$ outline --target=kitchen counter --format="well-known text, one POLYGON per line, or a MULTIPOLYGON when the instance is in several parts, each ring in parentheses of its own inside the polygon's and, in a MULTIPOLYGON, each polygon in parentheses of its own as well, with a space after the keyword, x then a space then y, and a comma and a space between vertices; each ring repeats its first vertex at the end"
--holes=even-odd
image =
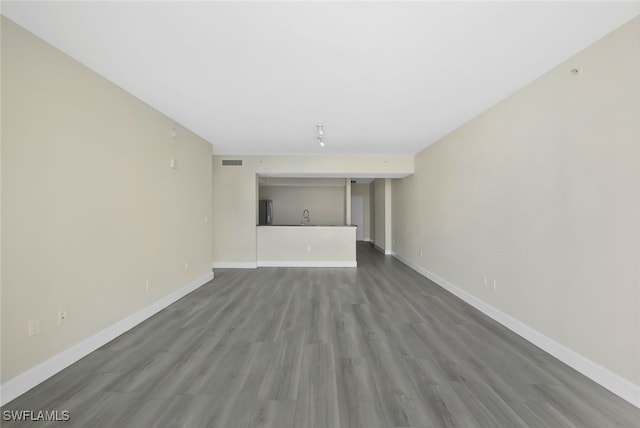
POLYGON ((305 224, 285 224, 283 225, 255 225, 258 227, 348 227, 355 228, 359 226, 355 225, 327 225, 305 224))
POLYGON ((260 225, 256 226, 257 242, 257 266, 304 267, 356 267, 356 235, 357 225, 307 225, 293 224, 291 225, 260 225))

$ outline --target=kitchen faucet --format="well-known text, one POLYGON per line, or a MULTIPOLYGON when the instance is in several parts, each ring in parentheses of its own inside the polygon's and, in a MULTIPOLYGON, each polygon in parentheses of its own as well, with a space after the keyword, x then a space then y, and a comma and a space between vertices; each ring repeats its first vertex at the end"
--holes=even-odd
POLYGON ((302 223, 304 224, 304 220, 306 220, 308 224, 310 221, 310 214, 308 209, 304 209, 303 212, 303 216, 302 214, 303 219, 302 223))

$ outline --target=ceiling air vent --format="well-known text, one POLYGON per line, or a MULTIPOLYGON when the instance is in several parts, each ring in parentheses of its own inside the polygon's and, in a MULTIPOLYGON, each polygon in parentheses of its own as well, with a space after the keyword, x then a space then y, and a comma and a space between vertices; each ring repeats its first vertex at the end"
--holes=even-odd
POLYGON ((241 166, 243 165, 243 161, 241 160, 222 160, 222 166, 241 166))

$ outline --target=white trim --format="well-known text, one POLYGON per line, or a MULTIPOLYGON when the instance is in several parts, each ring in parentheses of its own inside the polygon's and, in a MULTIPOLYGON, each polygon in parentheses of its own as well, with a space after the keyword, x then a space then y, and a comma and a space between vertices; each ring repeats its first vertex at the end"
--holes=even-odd
POLYGON ((607 369, 548 337, 529 326, 490 305, 433 273, 396 254, 395 257, 400 261, 482 312, 499 323, 530 342, 576 370, 633 405, 640 408, 640 386, 607 369))
POLYGON ((245 269, 255 269, 259 266, 254 262, 212 262, 212 268, 224 268, 245 269))
MULTIPOLYGON (((272 182, 274 183, 265 182, 260 183, 260 187, 319 187, 342 188, 346 187, 344 182, 338 184, 330 182, 329 183, 315 182, 307 183, 295 182, 291 183, 283 182, 272 182)), ((268 176, 264 178, 269 178, 268 176)))
MULTIPOLYGON (((368 179, 373 177, 378 178, 392 178, 401 179, 413 174, 414 172, 412 167, 411 172, 391 173, 375 173, 369 172, 355 173, 351 171, 345 170, 342 172, 310 173, 298 172, 288 173, 255 171, 258 177, 291 178, 343 178, 348 177, 352 179, 364 178, 368 179)), ((253 153, 252 156, 273 156, 275 155, 290 156, 292 153, 253 153)), ((363 157, 360 155, 351 155, 347 154, 341 156, 352 156, 358 158, 358 159, 363 157)), ((374 155, 372 156, 366 156, 370 158, 383 157, 379 155, 374 155)), ((218 156, 226 156, 221 154, 218 156)), ((404 155, 399 156, 404 158, 404 155)))
POLYGON ((213 279, 213 273, 208 273, 189 284, 163 297, 151 304, 119 321, 39 364, 0 385, 0 405, 3 406, 62 370, 134 327, 155 314, 213 279))
POLYGON ((261 267, 357 267, 357 261, 258 261, 258 266, 261 267))
POLYGON ((395 253, 390 249, 384 249, 374 243, 374 248, 378 251, 385 255, 394 255, 395 253))

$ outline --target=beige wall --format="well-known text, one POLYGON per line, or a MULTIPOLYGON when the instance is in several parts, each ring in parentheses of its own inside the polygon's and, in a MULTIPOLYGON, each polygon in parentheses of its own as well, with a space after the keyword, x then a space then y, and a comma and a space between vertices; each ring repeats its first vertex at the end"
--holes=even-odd
MULTIPOLYGON (((2 266, 3 264, 2 246, 3 239, 2 234, 3 220, 2 222, 3 203, 2 188, 3 190, 2 171, 2 128, 2 82, 2 73, 3 75, 1 64, 2 64, 1 51, 0 52, 0 335, 2 334, 2 302, 2 281, 3 275, 2 266)), ((2 369, 3 365, 2 350, 2 340, 0 336, 0 384, 2 383, 2 369)), ((1 45, 2 41, 2 34, 0 30, 0 50, 2 47, 1 45)), ((5 403, 5 399, 0 396, 0 401, 3 405, 5 403)), ((0 29, 4 23, 0 21, 0 29)))
POLYGON ((260 199, 273 199, 273 225, 300 224, 302 220, 303 209, 309 210, 310 216, 310 222, 304 224, 319 225, 344 225, 345 201, 345 188, 343 182, 341 187, 291 186, 260 186, 260 199))
POLYGON ((377 179, 373 182, 375 198, 374 199, 375 223, 374 230, 375 230, 374 234, 375 238, 374 242, 376 246, 382 250, 384 250, 386 245, 385 220, 385 179, 377 179))
POLYGON ((364 224, 362 225, 363 229, 363 240, 368 241, 372 240, 372 235, 371 228, 372 230, 371 215, 371 205, 372 201, 370 189, 372 185, 371 184, 357 183, 352 183, 351 188, 352 196, 362 196, 364 201, 364 224))
POLYGON ((250 172, 246 166, 238 167, 225 167, 221 166, 222 157, 212 156, 213 196, 212 228, 213 240, 213 248, 212 261, 217 262, 256 262, 256 231, 255 226, 258 221, 258 212, 257 208, 258 192, 257 178, 254 172, 250 172))
POLYGON ((385 204, 384 208, 385 212, 384 217, 385 215, 385 252, 388 254, 393 251, 392 228, 393 221, 392 214, 392 179, 388 178, 385 178, 385 204))
POLYGON ((211 272, 211 225, 205 223, 205 216, 212 217, 210 145, 145 104, 6 19, 2 18, 2 376, 3 382, 64 350, 174 291, 211 272), (27 337, 28 320, 40 319, 41 334, 27 337), (57 324, 58 309, 68 311, 68 321, 62 325, 57 324), (175 141, 169 135, 173 125, 180 133, 175 141), (170 157, 178 160, 178 169, 169 168, 170 157), (146 280, 151 280, 150 290, 146 291, 146 280))
POLYGON ((415 175, 393 183, 393 218, 394 250, 402 257, 439 276, 596 363, 639 385, 640 375, 640 119, 640 19, 635 19, 554 69, 417 155, 415 175), (482 285, 484 275, 497 284, 497 290, 482 285), (575 67, 582 67, 582 74, 569 73, 575 67))
POLYGON ((369 196, 370 204, 369 208, 370 210, 370 238, 372 242, 375 242, 375 226, 376 222, 375 213, 375 182, 369 183, 369 190, 370 198, 369 196))
POLYGON ((391 198, 392 188, 392 183, 390 178, 385 178, 381 179, 376 179, 373 184, 375 189, 374 205, 375 209, 375 234, 374 244, 380 249, 385 251, 385 253, 390 254, 392 250, 392 202, 391 198))
POLYGON ((213 265, 244 264, 250 266, 256 264, 256 214, 258 197, 257 192, 257 174, 275 176, 304 177, 323 176, 340 177, 405 176, 414 172, 414 156, 228 156, 213 156, 213 238, 213 265), (223 159, 243 159, 243 167, 222 167, 221 163, 223 159))
POLYGON ((247 160, 246 164, 256 172, 264 176, 319 177, 344 177, 357 178, 378 176, 403 177, 414 172, 414 155, 400 155, 396 156, 384 155, 359 156, 355 155, 328 155, 324 156, 223 156, 220 158, 235 159, 242 158, 247 160))
POLYGON ((345 207, 344 211, 343 224, 347 225, 351 223, 351 181, 348 177, 344 179, 345 183, 344 206, 345 207))

